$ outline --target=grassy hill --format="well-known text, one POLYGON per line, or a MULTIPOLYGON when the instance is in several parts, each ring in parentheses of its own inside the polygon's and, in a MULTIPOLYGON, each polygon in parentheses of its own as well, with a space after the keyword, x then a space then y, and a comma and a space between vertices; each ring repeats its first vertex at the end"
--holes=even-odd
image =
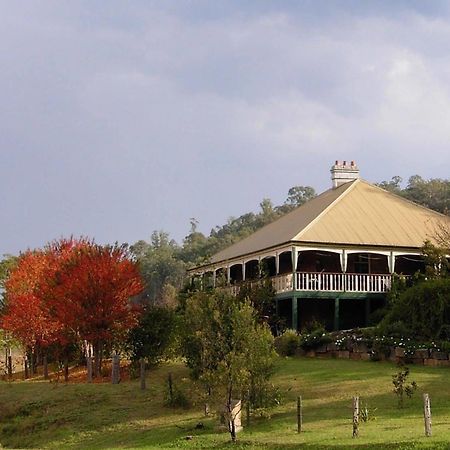
POLYGON ((450 385, 450 369, 411 366, 410 379, 416 381, 419 387, 412 400, 406 400, 404 409, 397 409, 397 400, 392 391, 391 375, 398 370, 392 363, 333 360, 279 358, 275 382, 283 391, 283 403, 272 411, 271 419, 253 418, 251 425, 238 435, 238 445, 229 444, 229 434, 216 431, 217 418, 204 418, 201 402, 196 400, 187 371, 180 362, 167 364, 148 374, 148 390, 140 391, 138 381, 125 382, 114 386, 110 384, 51 383, 42 381, 0 382, 0 442, 5 447, 90 449, 127 448, 145 449, 156 448, 191 448, 293 449, 300 447, 306 449, 375 449, 450 448, 450 385), (189 409, 175 409, 164 407, 165 382, 169 371, 173 373, 175 384, 194 401, 189 409), (360 437, 352 440, 351 409, 352 396, 357 394, 368 405, 372 419, 360 425, 360 437), (431 397, 433 420, 433 437, 426 438, 423 431, 422 392, 428 392, 431 397), (296 431, 296 395, 302 395, 304 410, 304 432, 299 435, 296 431), (197 422, 204 423, 204 430, 195 430, 197 422), (186 435, 193 435, 193 440, 185 440, 186 435))

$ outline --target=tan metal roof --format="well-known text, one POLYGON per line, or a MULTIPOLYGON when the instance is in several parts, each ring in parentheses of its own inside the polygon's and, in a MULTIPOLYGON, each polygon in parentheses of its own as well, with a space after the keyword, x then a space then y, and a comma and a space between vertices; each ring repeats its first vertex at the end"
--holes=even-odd
POLYGON ((249 236, 218 253, 211 258, 211 263, 233 259, 290 242, 303 243, 378 246, 395 247, 420 248, 426 239, 433 239, 439 224, 450 227, 450 217, 437 213, 377 187, 363 180, 358 179, 325 192, 272 223, 267 225, 249 236))

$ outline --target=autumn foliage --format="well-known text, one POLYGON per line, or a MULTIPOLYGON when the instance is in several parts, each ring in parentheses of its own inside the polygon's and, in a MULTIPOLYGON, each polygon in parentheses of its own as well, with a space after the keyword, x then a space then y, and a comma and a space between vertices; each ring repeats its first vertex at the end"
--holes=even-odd
POLYGON ((85 342, 91 344, 98 360, 105 346, 112 346, 123 341, 128 330, 137 324, 139 314, 139 310, 131 301, 132 297, 138 295, 143 289, 137 265, 130 257, 126 246, 102 246, 86 239, 57 241, 48 245, 42 250, 28 251, 20 256, 18 263, 6 282, 6 306, 1 319, 1 327, 9 332, 25 346, 33 349, 55 347, 62 351, 68 346, 85 342))

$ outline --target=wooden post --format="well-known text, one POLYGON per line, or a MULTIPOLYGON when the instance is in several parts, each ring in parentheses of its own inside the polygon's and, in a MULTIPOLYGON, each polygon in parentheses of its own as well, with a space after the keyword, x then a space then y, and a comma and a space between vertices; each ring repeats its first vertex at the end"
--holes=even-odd
POLYGON ((92 358, 93 357, 89 356, 86 358, 87 370, 87 381, 88 383, 92 383, 93 379, 93 365, 92 358))
POLYGON ((24 358, 24 376, 25 380, 29 378, 28 365, 28 361, 26 355, 24 358))
POLYGON ((302 398, 303 397, 299 396, 297 398, 297 432, 300 433, 301 433, 302 429, 302 398))
POLYGON ((11 379, 12 379, 12 357, 10 353, 9 352, 7 359, 7 368, 8 378, 11 379))
POLYGON ((113 355, 112 362, 112 373, 111 377, 112 379, 112 384, 118 384, 120 380, 120 361, 119 356, 117 353, 113 355))
POLYGON ((168 378, 169 396, 170 404, 173 404, 173 386, 172 373, 170 372, 169 371, 168 378))
POLYGON ((44 379, 47 380, 49 379, 48 366, 48 362, 47 355, 44 355, 43 358, 43 371, 44 379))
POLYGON ((424 409, 424 413, 425 435, 429 438, 432 434, 431 411, 431 410, 429 394, 425 393, 423 394, 424 409))
POLYGON ((144 358, 140 358, 140 388, 141 390, 145 390, 146 388, 146 379, 145 364, 145 360, 144 358))
POLYGON ((357 396, 353 398, 353 432, 352 436, 353 438, 358 437, 359 431, 359 397, 357 396))

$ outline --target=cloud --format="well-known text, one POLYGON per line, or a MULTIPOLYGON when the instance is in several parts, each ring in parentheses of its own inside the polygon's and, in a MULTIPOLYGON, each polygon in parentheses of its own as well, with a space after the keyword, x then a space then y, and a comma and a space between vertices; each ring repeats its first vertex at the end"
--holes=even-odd
POLYGON ((120 2, 65 2, 1 3, 0 78, 0 156, 2 160, 0 195, 5 219, 0 226, 4 243, 0 253, 40 245, 63 234, 88 234, 103 242, 136 240, 148 237, 153 229, 165 229, 179 239, 187 232, 189 217, 197 217, 203 230, 256 207, 263 197, 270 197, 277 203, 283 201, 289 186, 312 185, 320 190, 328 187, 329 167, 335 159, 356 159, 366 179, 377 181, 396 175, 408 176, 417 173, 427 177, 447 177, 449 162, 449 63, 450 21, 444 4, 368 2, 343 9, 340 3, 329 2, 326 12, 315 2, 290 3, 256 2, 207 2, 136 2, 131 5, 120 2))

